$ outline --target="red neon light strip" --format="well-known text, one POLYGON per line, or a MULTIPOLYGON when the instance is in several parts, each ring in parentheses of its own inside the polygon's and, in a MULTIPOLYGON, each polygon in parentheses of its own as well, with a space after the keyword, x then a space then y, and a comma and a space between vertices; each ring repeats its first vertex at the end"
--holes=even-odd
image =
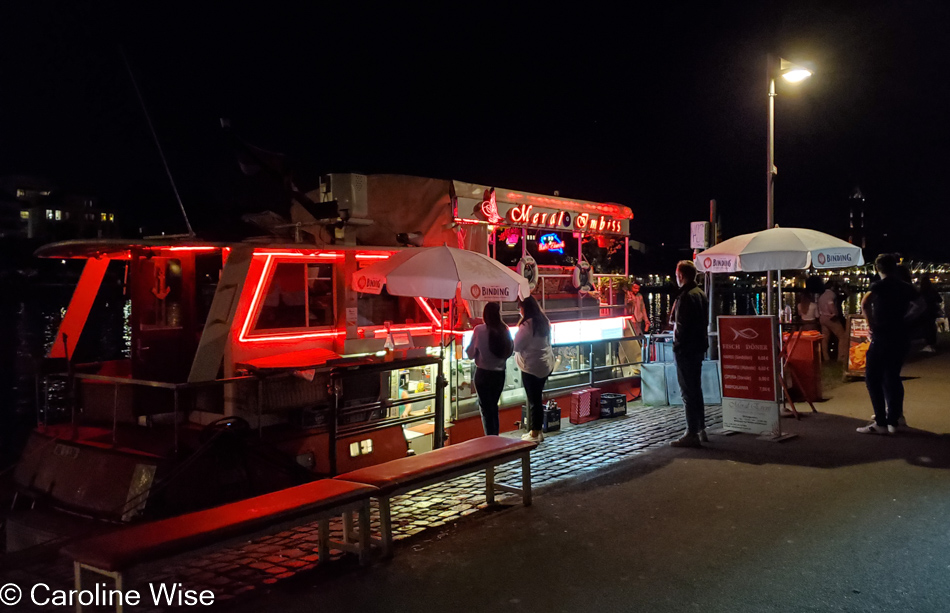
POLYGON ((425 299, 419 297, 415 297, 416 302, 417 302, 433 323, 437 328, 441 328, 442 322, 440 318, 436 313, 433 308, 429 305, 425 299))
POLYGON ((268 342, 292 340, 328 338, 333 338, 346 335, 346 331, 333 331, 293 334, 257 336, 240 339, 243 342, 268 342))
MULTIPOLYGON (((263 257, 268 256, 290 258, 313 258, 336 259, 344 257, 344 254, 340 252, 329 252, 311 253, 262 251, 263 252, 255 252, 253 256, 259 256, 263 257)), ((357 254, 356 259, 362 261, 385 260, 390 258, 392 254, 357 254)))
POLYGON ((259 302, 261 292, 269 272, 273 256, 267 255, 262 272, 254 292, 249 310, 246 315, 245 320, 238 338, 239 342, 247 342, 247 333, 250 323, 256 312, 259 302))
POLYGON ((607 214, 622 219, 633 219, 633 213, 629 208, 619 205, 584 202, 578 202, 556 198, 533 195, 529 194, 525 195, 513 192, 508 192, 506 196, 505 200, 509 202, 515 202, 526 200, 540 205, 549 207, 583 212, 588 211, 595 211, 599 213, 607 214))
POLYGON ((208 246, 187 246, 183 247, 174 247, 160 248, 158 249, 169 251, 190 251, 194 252, 207 251, 214 251, 218 249, 218 247, 208 246))
MULTIPOLYGON (((389 328, 394 332, 403 331, 433 331, 433 326, 431 325, 423 326, 407 324, 403 325, 394 325, 389 328)), ((374 335, 386 334, 387 332, 385 328, 374 330, 374 335)))
POLYGON ((239 342, 259 342, 325 338, 333 338, 339 336, 345 336, 346 332, 337 330, 302 333, 279 334, 248 337, 248 329, 252 320, 257 312, 263 288, 268 278, 273 262, 273 255, 267 255, 262 272, 253 296, 250 308, 246 317, 240 334, 238 338, 239 342))

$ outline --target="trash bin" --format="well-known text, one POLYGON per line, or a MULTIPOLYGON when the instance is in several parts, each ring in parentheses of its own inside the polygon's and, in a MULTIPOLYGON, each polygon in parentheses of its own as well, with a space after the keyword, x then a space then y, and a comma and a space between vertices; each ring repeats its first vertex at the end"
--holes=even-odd
POLYGON ((822 400, 821 359, 820 343, 823 335, 816 331, 808 331, 800 333, 793 333, 797 340, 787 333, 783 335, 783 342, 792 349, 786 366, 785 377, 792 400, 800 402, 806 400, 815 401, 822 400), (794 371, 795 377, 791 374, 790 369, 794 371), (794 346, 789 345, 794 342, 794 346))

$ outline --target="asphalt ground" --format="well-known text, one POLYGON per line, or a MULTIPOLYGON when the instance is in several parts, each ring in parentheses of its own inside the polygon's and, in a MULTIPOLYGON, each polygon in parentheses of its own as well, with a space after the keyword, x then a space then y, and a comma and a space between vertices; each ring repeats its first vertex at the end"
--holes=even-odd
POLYGON ((855 428, 866 424, 871 411, 863 381, 842 384, 826 392, 827 400, 816 405, 821 412, 783 421, 783 429, 799 436, 778 444, 747 435, 714 436, 704 449, 659 448, 614 464, 610 468, 542 490, 531 507, 509 506, 431 531, 398 547, 394 558, 359 570, 345 564, 301 575, 227 604, 228 611, 474 611, 701 611, 705 612, 880 611, 950 611, 950 354, 913 357, 905 367, 905 414, 911 429, 890 437, 857 434, 855 428))

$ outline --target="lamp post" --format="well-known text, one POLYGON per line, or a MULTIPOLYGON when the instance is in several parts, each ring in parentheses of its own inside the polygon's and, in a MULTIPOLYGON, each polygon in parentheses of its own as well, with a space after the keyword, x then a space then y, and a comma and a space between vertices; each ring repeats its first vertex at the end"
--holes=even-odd
MULTIPOLYGON (((781 58, 776 62, 772 54, 767 54, 768 105, 767 162, 767 220, 766 229, 774 228, 774 178, 778 172, 774 162, 774 125, 775 121, 774 100, 776 93, 775 80, 777 76, 781 76, 790 83, 797 83, 813 75, 810 70, 781 58)), ((774 275, 773 271, 767 271, 767 308, 769 316, 773 314, 773 293, 772 288, 774 275)))

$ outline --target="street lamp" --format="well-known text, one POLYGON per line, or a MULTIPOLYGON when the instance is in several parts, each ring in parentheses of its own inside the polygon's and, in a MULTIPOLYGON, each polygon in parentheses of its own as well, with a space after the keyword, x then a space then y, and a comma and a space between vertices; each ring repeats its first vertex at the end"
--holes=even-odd
MULTIPOLYGON (((767 77, 769 85, 768 94, 768 131, 767 154, 767 229, 774 227, 774 178, 777 173, 777 169, 774 163, 774 99, 776 95, 775 80, 777 76, 782 76, 788 83, 798 83, 811 76, 812 72, 806 68, 781 58, 776 62, 772 54, 767 54, 767 77)), ((769 316, 773 314, 773 298, 772 293, 773 271, 767 271, 767 307, 769 316)))

